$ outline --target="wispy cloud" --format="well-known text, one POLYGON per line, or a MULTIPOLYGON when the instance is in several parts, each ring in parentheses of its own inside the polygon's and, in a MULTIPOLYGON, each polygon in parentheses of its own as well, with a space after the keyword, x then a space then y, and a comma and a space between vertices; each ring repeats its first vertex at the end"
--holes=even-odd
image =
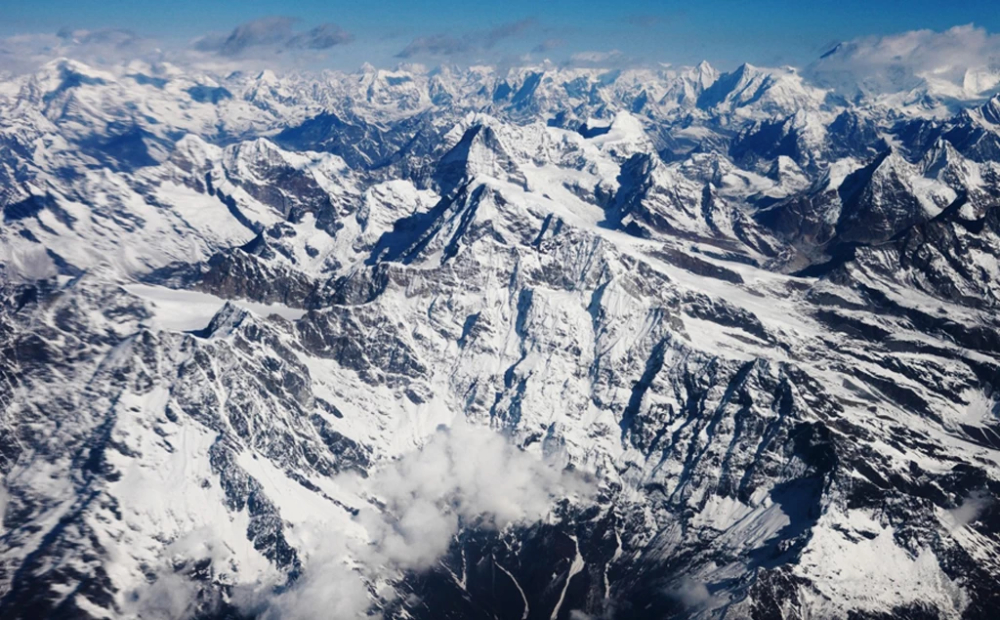
POLYGON ((974 522, 988 509, 992 507, 994 501, 984 490, 980 490, 963 499, 960 505, 954 509, 947 511, 952 522, 952 529, 957 530, 967 526, 974 522))
POLYGON ((288 17, 267 17, 245 23, 238 26, 226 35, 207 35, 193 43, 196 50, 208 52, 216 52, 225 56, 236 56, 252 48, 268 46, 275 46, 285 43, 293 36, 292 26, 296 20, 288 17))
POLYGON ((133 46, 142 39, 130 30, 113 28, 96 30, 72 29, 65 28, 56 33, 58 37, 68 44, 77 45, 104 45, 119 48, 125 48, 133 46))
POLYGON ((661 29, 668 26, 676 25, 677 23, 686 19, 687 15, 686 10, 669 10, 665 11, 629 14, 621 18, 623 22, 631 27, 649 30, 656 29, 661 29))
POLYGON ((488 49, 493 47, 502 40, 516 36, 536 25, 536 20, 529 18, 503 24, 486 31, 484 38, 484 46, 488 49))
POLYGON ((152 584, 134 593, 134 598, 128 602, 128 611, 133 612, 135 617, 146 618, 153 620, 168 620, 192 616, 196 606, 199 589, 195 581, 179 574, 163 571, 152 584))
POLYGON ((0 39, 0 69, 16 73, 35 70, 41 65, 56 58, 66 57, 94 64, 114 64, 139 59, 157 58, 162 54, 156 42, 127 30, 113 29, 86 30, 81 29, 64 29, 56 33, 43 33, 16 35, 0 39))
POLYGON ((619 50, 611 50, 609 51, 587 51, 575 53, 570 56, 570 61, 579 64, 597 64, 606 63, 613 60, 617 60, 623 58, 623 53, 619 50))
POLYGON ((323 59, 325 51, 354 41, 354 35, 333 23, 325 23, 309 28, 298 28, 299 20, 291 17, 277 16, 255 20, 239 25, 229 32, 206 34, 187 44, 163 46, 161 42, 124 29, 105 29, 93 30, 65 28, 55 33, 26 34, 0 38, 0 70, 16 74, 33 71, 49 61, 64 57, 97 66, 112 66, 137 60, 154 63, 166 60, 184 66, 240 68, 247 60, 254 61, 254 66, 266 65, 285 66, 298 60, 323 59))
POLYGON ((473 47, 472 42, 467 38, 457 38, 443 34, 416 38, 397 54, 397 58, 410 58, 423 55, 442 56, 450 56, 470 51, 473 47))
POLYGON ((332 23, 325 23, 293 37, 288 42, 288 47, 298 49, 325 50, 340 45, 354 41, 354 36, 337 25, 332 23))
POLYGON ((565 44, 564 40, 557 38, 549 38, 539 43, 532 49, 532 53, 544 53, 561 47, 565 44))
POLYGON ((422 56, 454 56, 476 52, 483 52, 495 48, 500 42, 520 35, 537 24, 536 20, 530 18, 511 22, 505 23, 484 31, 477 31, 458 36, 443 33, 415 38, 402 50, 396 54, 396 58, 410 58, 422 56))
POLYGON ((227 34, 212 34, 202 37, 194 42, 194 47, 197 51, 214 53, 227 57, 238 57, 251 52, 265 51, 269 52, 293 49, 324 50, 353 41, 353 35, 335 24, 326 23, 302 32, 296 32, 294 27, 298 20, 290 17, 275 16, 262 18, 241 24, 227 34))
POLYGON ((631 26, 642 28, 652 28, 663 24, 667 22, 667 18, 661 15, 653 14, 633 14, 624 18, 624 21, 631 26))

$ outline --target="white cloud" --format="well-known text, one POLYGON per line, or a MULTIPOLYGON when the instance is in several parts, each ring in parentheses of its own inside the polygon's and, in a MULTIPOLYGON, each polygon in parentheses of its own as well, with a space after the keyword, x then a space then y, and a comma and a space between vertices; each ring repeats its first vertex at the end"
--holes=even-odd
POLYGON ((533 456, 511 445, 503 436, 484 428, 461 423, 448 430, 440 430, 422 448, 386 465, 368 478, 342 477, 337 481, 372 499, 372 504, 363 508, 355 519, 366 531, 367 540, 357 541, 332 532, 325 532, 326 547, 307 561, 303 577, 292 588, 274 597, 267 586, 241 596, 242 606, 270 618, 314 618, 355 618, 368 612, 370 601, 366 585, 402 571, 422 571, 434 566, 447 550, 463 525, 499 529, 511 524, 527 524, 546 519, 556 499, 569 496, 582 500, 590 497, 593 489, 581 476, 567 471, 561 461, 533 456))
POLYGON ((92 30, 63 30, 56 34, 42 33, 16 35, 0 39, 0 71, 8 71, 15 74, 29 72, 56 58, 65 57, 96 65, 120 64, 134 60, 158 61, 163 55, 155 41, 138 36, 129 31, 117 29, 92 30))
POLYGON ((682 581, 668 591, 667 594, 682 605, 686 610, 691 611, 701 610, 716 603, 715 597, 709 591, 707 587, 704 583, 685 577, 682 581))
POLYGON ((835 89, 848 96, 898 92, 926 86, 942 94, 957 96, 986 95, 1000 87, 1000 36, 973 25, 953 27, 943 32, 919 30, 894 35, 856 39, 840 44, 808 68, 807 73, 818 85, 835 89))
POLYGON ((408 58, 430 56, 447 57, 466 56, 491 50, 504 40, 519 36, 537 25, 536 20, 528 18, 512 22, 504 23, 484 31, 469 32, 459 36, 442 33, 414 38, 403 50, 396 54, 397 58, 408 58))
POLYGON ((353 41, 353 35, 332 23, 325 23, 306 31, 296 32, 294 27, 298 20, 282 16, 272 16, 258 19, 241 24, 226 34, 212 34, 202 37, 194 42, 194 48, 199 51, 214 53, 228 57, 239 57, 251 52, 271 54, 287 50, 303 49, 308 50, 324 50, 353 41))
POLYGON ((349 569, 342 560, 333 556, 311 561, 304 575, 293 587, 272 598, 269 593, 256 593, 255 598, 262 603, 259 616, 264 620, 312 620, 316 618, 327 618, 331 620, 352 619, 366 616, 371 605, 369 592, 360 574, 349 569))
POLYGON ((169 572, 162 572, 151 585, 134 593, 134 599, 130 601, 125 609, 131 616, 148 620, 174 620, 191 616, 196 604, 199 589, 195 582, 178 574, 169 572))
POLYGON ((145 583, 128 593, 123 610, 127 617, 138 618, 145 620, 173 620, 195 616, 196 611, 204 612, 218 609, 219 601, 218 595, 210 590, 203 591, 197 580, 191 578, 190 569, 197 563, 208 559, 214 567, 224 567, 231 560, 232 552, 219 539, 211 528, 203 527, 188 532, 167 546, 162 555, 162 563, 153 569, 154 577, 150 583, 145 583))
POLYGON ((980 491, 971 495, 963 501, 961 505, 956 508, 949 511, 949 515, 952 522, 952 530, 957 530, 969 525, 978 519, 983 512, 991 506, 993 501, 991 497, 984 492, 980 491))
POLYGON ((570 61, 576 63, 603 63, 621 58, 623 53, 619 50, 612 50, 608 51, 587 51, 571 54, 570 61))
POLYGON ((209 33, 186 44, 161 45, 159 41, 122 29, 78 30, 64 29, 56 33, 19 34, 0 39, 0 72, 15 74, 28 73, 55 59, 69 58, 97 67, 119 66, 134 61, 142 61, 152 64, 166 61, 187 67, 228 70, 311 66, 323 62, 333 48, 345 45, 355 40, 353 35, 333 23, 324 23, 314 27, 298 29, 299 20, 287 17, 267 17, 242 24, 226 33, 209 33))
POLYGON ((578 477, 567 474, 554 461, 541 459, 515 448, 499 434, 467 424, 459 424, 449 430, 438 432, 422 449, 394 462, 374 475, 369 482, 377 500, 384 504, 384 510, 365 509, 359 517, 373 539, 369 552, 378 562, 404 569, 421 569, 431 565, 447 548, 461 521, 494 527, 539 520, 549 512, 554 498, 574 493, 585 494, 587 490, 578 477))

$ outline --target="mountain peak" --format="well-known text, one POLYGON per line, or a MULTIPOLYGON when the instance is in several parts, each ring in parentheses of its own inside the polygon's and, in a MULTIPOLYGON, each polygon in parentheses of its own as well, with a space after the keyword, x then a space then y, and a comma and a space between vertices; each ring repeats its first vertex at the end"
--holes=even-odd
POLYGON ((984 120, 994 125, 1000 125, 1000 93, 990 98, 980 109, 984 120))
POLYGON ((844 44, 843 42, 839 42, 826 52, 821 55, 819 59, 826 59, 831 57, 839 53, 843 48, 844 44))
POLYGON ((277 76, 272 70, 268 69, 264 69, 256 75, 255 79, 258 83, 270 85, 276 85, 279 81, 277 76))
POLYGON ((504 147, 499 137, 487 119, 482 119, 465 131, 459 141, 442 159, 438 167, 437 176, 445 194, 476 177, 484 177, 500 179, 512 179, 519 183, 524 183, 524 177, 517 164, 504 147))

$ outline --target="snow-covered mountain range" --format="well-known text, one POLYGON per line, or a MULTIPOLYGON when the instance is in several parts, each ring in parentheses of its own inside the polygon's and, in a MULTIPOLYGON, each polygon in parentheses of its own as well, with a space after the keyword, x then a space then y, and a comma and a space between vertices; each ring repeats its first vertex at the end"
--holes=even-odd
POLYGON ((807 72, 748 66, 724 73, 708 65, 643 69, 365 67, 357 73, 219 75, 141 62, 103 70, 65 59, 0 83, 0 475, 0 614, 5 618, 519 618, 988 619, 1000 608, 1000 80, 980 69, 956 86, 915 74, 846 84, 837 69, 837 47, 807 72))

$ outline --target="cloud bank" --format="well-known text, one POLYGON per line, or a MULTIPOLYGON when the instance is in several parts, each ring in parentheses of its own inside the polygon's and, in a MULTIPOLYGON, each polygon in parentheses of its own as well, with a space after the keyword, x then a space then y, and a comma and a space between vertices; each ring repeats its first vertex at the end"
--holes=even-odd
POLYGON ((952 28, 943 32, 920 30, 886 36, 861 38, 839 44, 807 69, 807 75, 819 86, 831 88, 850 96, 869 93, 905 91, 926 85, 937 86, 939 90, 950 88, 966 94, 988 94, 1000 85, 1000 35, 988 33, 984 28, 967 25, 952 28))
POLYGON ((26 34, 0 38, 0 70, 16 74, 35 70, 43 64, 57 58, 65 57, 96 65, 118 64, 138 59, 159 59, 162 54, 156 42, 140 36, 130 30, 116 29, 84 30, 63 29, 56 33, 26 34))
POLYGON ((0 72, 19 74, 36 70, 46 63, 59 58, 68 58, 96 66, 115 66, 138 60, 153 63, 167 61, 182 66, 202 67, 224 62, 228 63, 270 61, 274 63, 287 57, 300 57, 322 60, 322 53, 354 41, 354 35, 333 23, 325 23, 309 28, 297 28, 300 21, 292 17, 274 16, 243 23, 226 33, 208 33, 185 44, 165 45, 161 42, 124 29, 111 29, 90 30, 65 28, 57 32, 16 35, 0 39, 0 72))

